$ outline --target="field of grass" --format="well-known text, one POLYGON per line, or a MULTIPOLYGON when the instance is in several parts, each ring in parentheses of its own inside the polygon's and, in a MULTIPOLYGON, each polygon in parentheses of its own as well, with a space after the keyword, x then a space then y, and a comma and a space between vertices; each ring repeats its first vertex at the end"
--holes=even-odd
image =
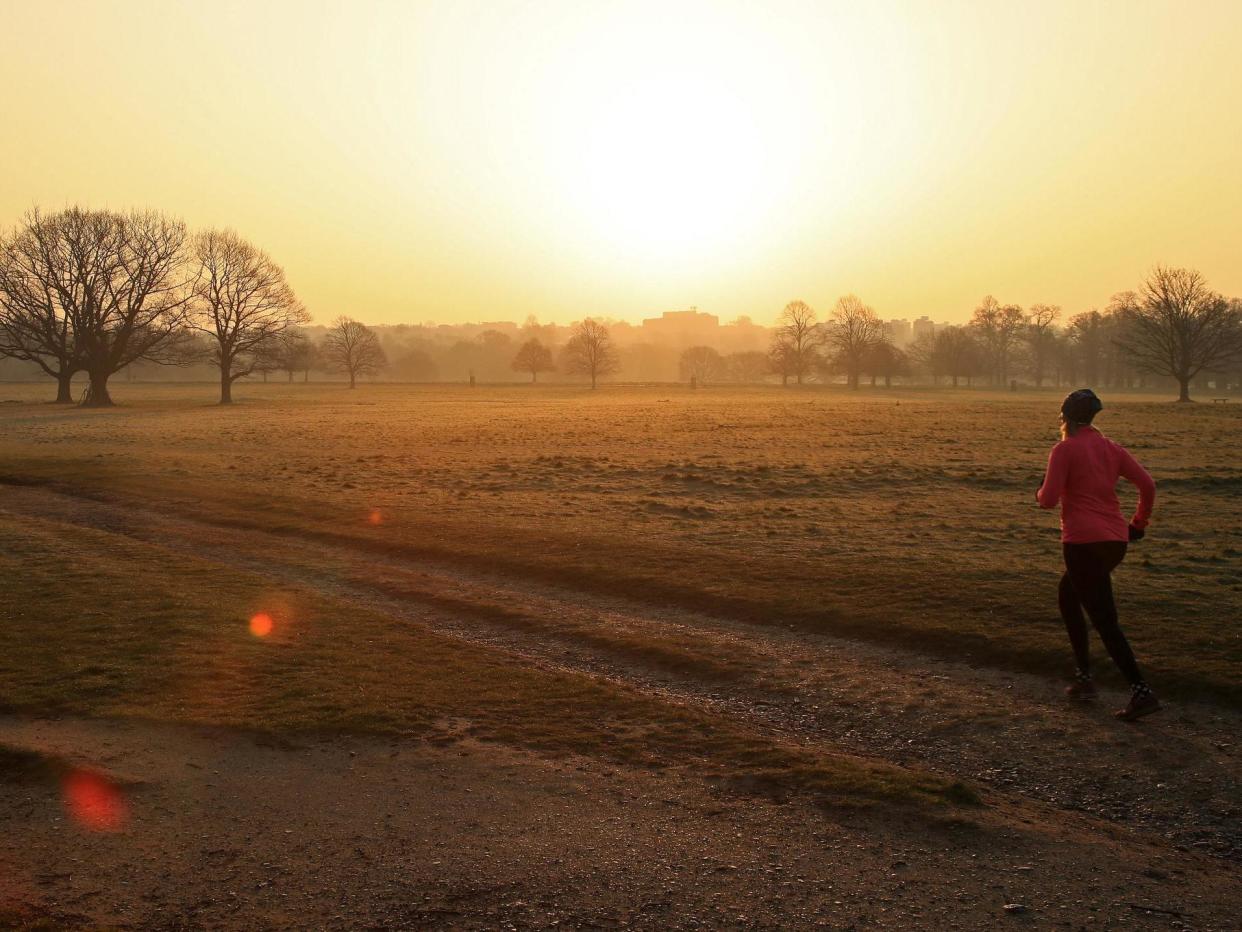
MULTIPOLYGON (((1033 498, 1056 427, 1057 393, 910 392, 608 386, 595 393, 573 388, 245 385, 234 408, 216 408, 204 386, 118 385, 116 410, 86 411, 41 404, 46 386, 9 385, 1 387, 0 483, 38 485, 74 496, 302 541, 347 544, 381 556, 430 558, 754 623, 845 635, 1005 669, 1062 676, 1070 663, 1054 601, 1060 553, 1054 513, 1039 511, 1033 498)), ((1158 479, 1154 526, 1116 575, 1123 622, 1151 679, 1169 694, 1235 704, 1242 698, 1242 446, 1242 415, 1234 405, 1177 406, 1154 397, 1108 398, 1098 426, 1131 449, 1158 479)), ((68 532, 22 562, 20 545, 35 547, 30 529, 7 526, 9 571, 33 587, 32 565, 95 575, 120 558, 112 553, 73 556, 86 538, 68 532)), ((178 593, 203 591, 193 582, 173 587, 159 611, 176 612, 178 593)), ((144 588, 149 581, 142 558, 124 568, 144 588)), ((65 589, 49 576, 38 598, 55 600, 65 589)), ((1110 667, 1097 647, 1101 673, 1110 667)))

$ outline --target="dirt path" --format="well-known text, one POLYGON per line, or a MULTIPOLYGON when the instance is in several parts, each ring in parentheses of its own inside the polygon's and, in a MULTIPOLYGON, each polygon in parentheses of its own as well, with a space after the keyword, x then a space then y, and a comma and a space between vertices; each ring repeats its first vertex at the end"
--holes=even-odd
POLYGON ((1003 923, 1228 929, 1240 906, 1235 874, 1221 863, 1081 825, 1038 823, 990 832, 912 827, 876 811, 835 817, 801 804, 780 805, 716 793, 682 776, 613 768, 590 761, 553 762, 491 746, 459 745, 450 749, 399 741, 330 741, 278 746, 235 732, 126 721, 37 721, 0 717, 0 741, 89 765, 122 780, 131 817, 120 833, 89 833, 67 818, 55 786, 0 781, 0 926, 24 916, 50 920, 52 928, 192 929, 515 928, 994 928, 1003 923))
POLYGON ((1242 861, 1242 714, 1218 707, 1171 703, 1165 712, 1136 726, 1120 726, 1109 712, 1125 698, 1119 692, 1097 707, 1069 706, 1060 700, 1060 686, 1039 677, 988 670, 840 639, 730 621, 440 564, 413 563, 286 537, 239 531, 32 489, 8 489, 0 508, 81 524, 167 546, 378 608, 396 619, 429 625, 442 633, 503 648, 544 666, 590 672, 749 719, 805 740, 825 741, 859 754, 941 771, 1001 790, 1142 828, 1206 852, 1242 861))
MULTIPOLYGON (((1238 900, 1235 866, 1195 856, 1240 857, 1237 712, 1183 704, 1135 728, 1118 725, 1104 709, 1065 708, 1050 682, 769 626, 761 627, 503 576, 222 527, 26 488, 5 488, 0 509, 82 525, 177 549, 381 610, 400 623, 427 625, 445 634, 509 651, 531 663, 606 677, 803 741, 953 774, 993 788, 997 798, 1034 806, 1019 821, 1033 823, 1000 852, 953 837, 936 841, 907 826, 829 821, 797 805, 742 804, 690 782, 583 762, 570 769, 490 747, 448 752, 380 743, 290 749, 261 747, 243 736, 228 738, 223 767, 181 763, 211 757, 221 736, 128 723, 2 723, 5 741, 83 756, 103 766, 121 759, 161 817, 152 823, 140 869, 124 843, 84 836, 113 874, 46 882, 45 887, 124 891, 121 881, 132 870, 134 887, 161 883, 149 861, 176 857, 181 867, 206 864, 198 907, 180 890, 165 893, 170 912, 212 925, 243 915, 294 928, 307 915, 331 925, 318 880, 308 886, 299 872, 327 871, 341 888, 343 918, 374 914, 374 923, 496 925, 502 916, 521 924, 682 925, 785 925, 884 922, 987 927, 996 922, 1017 874, 1046 919, 1145 920, 1225 929, 1238 900), (394 873, 403 839, 434 851, 437 816, 411 814, 397 799, 435 798, 449 783, 477 808, 480 791, 491 795, 480 813, 443 825, 449 850, 462 852, 456 868, 427 872, 424 886, 401 887, 394 873), (235 853, 218 866, 209 850, 170 847, 206 806, 221 813, 217 846, 235 853), (300 900, 270 904, 266 885, 219 898, 235 877, 264 878, 264 871, 295 880, 300 900), (522 845, 563 854, 560 865, 523 859, 512 841, 497 848, 487 826, 505 820, 522 845), (300 858, 285 850, 275 826, 316 813, 300 858), (568 774, 580 782, 577 803, 542 811, 541 795, 568 774), (1195 906, 1168 904, 1177 871, 1194 871, 1195 906), (1132 907, 1139 890, 1168 912, 1146 914, 1132 907), (634 801, 658 797, 666 779, 677 789, 636 815, 634 801), (671 903, 672 914, 640 910, 642 899, 671 903), (725 866, 683 875, 676 866, 710 864, 722 857, 725 866), (350 858, 382 864, 378 883, 350 858), (824 858, 826 834, 839 833, 835 855, 824 858), (262 774, 262 792, 248 796, 249 774, 262 774), (917 859, 929 869, 918 884, 908 872, 917 859), (1118 822, 1118 835, 1103 832, 1095 818, 1118 822), (686 844, 670 853, 663 846, 680 832, 686 844), (409 913, 415 902, 448 912, 409 913), (513 781, 497 781, 498 768, 512 768, 513 781), (369 760, 366 780, 353 761, 369 760), (730 863, 747 878, 734 884, 730 863)), ((4 838, 45 836, 43 864, 64 849, 63 827, 41 825, 57 800, 35 793, 4 838)), ((126 906, 115 921, 154 922, 151 903, 126 906)), ((61 899, 55 909, 105 918, 85 900, 61 899)), ((23 856, 10 842, 5 857, 15 878, 23 856)))

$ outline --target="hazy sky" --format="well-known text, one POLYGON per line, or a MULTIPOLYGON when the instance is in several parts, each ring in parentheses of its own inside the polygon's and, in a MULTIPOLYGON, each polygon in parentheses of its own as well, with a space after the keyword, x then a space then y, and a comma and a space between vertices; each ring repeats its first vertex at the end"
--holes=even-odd
POLYGON ((0 0, 0 223, 8 227, 33 205, 159 206, 196 226, 232 226, 274 254, 319 322, 343 313, 371 322, 539 319, 566 322, 591 314, 636 319, 692 305, 729 319, 742 313, 766 323, 793 297, 825 311, 841 293, 856 292, 885 316, 963 320, 986 292, 1006 302, 1062 304, 1068 315, 1104 303, 1158 262, 1197 266, 1218 290, 1242 296, 1242 2, 807 2, 412 2, 0 0))

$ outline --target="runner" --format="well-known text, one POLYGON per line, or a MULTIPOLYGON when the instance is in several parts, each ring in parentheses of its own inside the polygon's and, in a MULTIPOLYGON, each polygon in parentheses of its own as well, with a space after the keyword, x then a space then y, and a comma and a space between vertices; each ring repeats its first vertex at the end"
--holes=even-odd
POLYGON ((1075 680, 1065 692, 1072 701, 1092 701, 1099 697, 1090 669, 1089 637, 1084 608, 1113 660, 1132 687, 1130 701, 1116 716, 1131 722, 1160 710, 1160 703, 1140 672, 1136 659, 1119 624, 1110 575, 1124 558, 1129 543, 1143 538, 1154 506, 1155 484, 1148 472, 1121 446, 1105 437, 1090 424, 1104 405, 1091 389, 1078 389, 1067 396, 1061 407, 1061 441, 1053 447, 1045 478, 1035 497, 1046 510, 1061 505, 1062 544, 1066 570, 1059 584, 1059 605, 1077 664, 1075 680), (1140 499, 1134 517, 1128 524, 1122 515, 1115 489, 1119 476, 1138 487, 1140 499))

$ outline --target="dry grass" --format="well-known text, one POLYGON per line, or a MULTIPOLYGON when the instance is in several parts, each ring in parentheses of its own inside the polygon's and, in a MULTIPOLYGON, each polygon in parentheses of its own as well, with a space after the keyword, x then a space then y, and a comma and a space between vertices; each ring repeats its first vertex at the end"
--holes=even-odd
MULTIPOLYGON (((147 505, 223 524, 373 548, 378 553, 432 557, 751 621, 843 633, 1000 666, 1060 674, 1068 663, 1054 597, 1060 557, 1054 516, 1035 509, 1033 496, 1055 428, 1056 395, 786 391, 767 389, 608 388, 596 393, 563 388, 368 387, 253 385, 232 410, 213 407, 203 386, 118 386, 119 410, 91 413, 23 403, 0 408, 0 452, 7 481, 46 481, 79 494, 147 505), (366 520, 374 508, 384 517, 377 527, 366 520)), ((1242 615, 1242 419, 1236 406, 1178 406, 1143 398, 1109 399, 1099 425, 1149 464, 1161 487, 1153 533, 1133 551, 1117 578, 1126 628, 1155 680, 1174 693, 1235 703, 1242 695, 1242 649, 1235 619, 1242 615)), ((7 392, 22 399, 40 398, 44 388, 21 386, 7 392)))
POLYGON ((442 743, 469 737, 557 755, 580 754, 643 767, 688 766, 709 780, 748 781, 753 790, 810 795, 827 803, 971 801, 974 795, 950 780, 812 749, 756 733, 745 726, 583 675, 539 669, 508 654, 440 636, 434 630, 298 587, 273 586, 268 579, 106 532, 10 515, 0 518, 0 573, 9 581, 0 594, 0 697, 13 711, 131 717, 226 726, 286 734, 390 734, 442 743), (264 638, 252 634, 248 620, 260 610, 271 615, 274 629, 264 638))

